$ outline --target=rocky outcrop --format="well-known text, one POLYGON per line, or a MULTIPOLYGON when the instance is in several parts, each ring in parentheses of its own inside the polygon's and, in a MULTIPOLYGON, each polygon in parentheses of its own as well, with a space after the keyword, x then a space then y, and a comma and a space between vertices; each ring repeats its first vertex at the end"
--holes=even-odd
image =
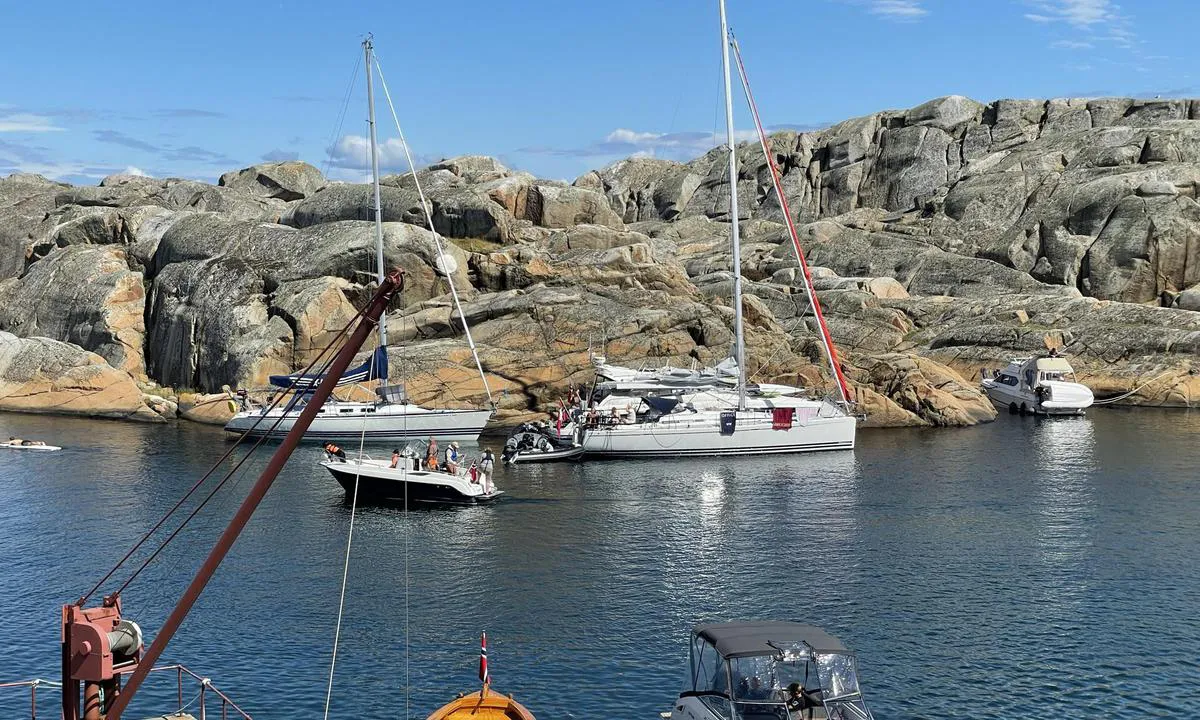
POLYGON ((20 338, 5 332, 0 332, 0 410, 116 418, 156 422, 162 419, 144 404, 142 393, 128 373, 112 368, 99 356, 72 345, 42 337, 20 338))
POLYGON ((68 247, 33 265, 23 277, 0 282, 0 329, 22 336, 54 337, 99 354, 114 367, 128 372, 136 378, 144 378, 145 293, 142 274, 129 268, 125 252, 121 247, 77 245, 68 247))
POLYGON ((306 163, 293 161, 261 164, 233 172, 223 174, 219 179, 218 186, 231 188, 246 195, 290 201, 304 199, 325 187, 328 183, 318 169, 306 163))
MULTIPOLYGON (((1052 346, 1065 350, 1100 397, 1129 393, 1128 403, 1194 407, 1200 400, 1195 359, 1200 348, 1200 103, 1171 100, 1002 100, 986 104, 953 95, 906 110, 875 113, 816 132, 779 132, 768 139, 825 314, 857 403, 872 425, 970 425, 995 416, 976 386, 979 369, 1052 346)), ((536 178, 483 156, 463 156, 381 181, 385 264, 406 269, 407 287, 389 311, 392 365, 416 401, 475 406, 488 400, 464 343, 463 317, 472 329, 495 401, 507 419, 527 418, 560 394, 565 385, 591 380, 590 352, 603 352, 612 362, 715 363, 728 354, 733 328, 729 194, 739 193, 748 371, 755 380, 803 384, 822 394, 833 387, 765 155, 756 142, 738 146, 739 174, 731 190, 722 147, 686 163, 635 157, 583 175, 572 184, 536 178), (462 295, 462 318, 450 302, 448 279, 462 295), (441 261, 431 222, 451 260, 441 261)), ((268 374, 300 368, 352 318, 374 285, 373 187, 329 182, 304 163, 269 163, 224 174, 219 185, 115 175, 90 188, 65 186, 33 175, 0 179, 0 325, 22 335, 44 334, 94 350, 119 369, 180 390, 179 395, 145 400, 160 412, 217 420, 223 415, 222 386, 258 387, 268 374)))

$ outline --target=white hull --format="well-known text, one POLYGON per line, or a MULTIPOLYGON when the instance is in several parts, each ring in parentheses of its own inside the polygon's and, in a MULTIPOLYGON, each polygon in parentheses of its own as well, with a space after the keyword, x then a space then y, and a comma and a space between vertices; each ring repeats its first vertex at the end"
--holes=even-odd
POLYGON ((412 458, 402 459, 399 468, 390 468, 390 461, 353 458, 345 461, 333 459, 319 463, 330 471, 349 496, 357 491, 359 499, 366 501, 467 504, 479 504, 492 502, 505 493, 492 486, 488 492, 480 482, 471 482, 468 471, 463 468, 456 474, 416 469, 405 466, 414 462, 412 458))
POLYGON ((1016 410, 1019 414, 1024 406, 1026 414, 1043 415, 1061 415, 1076 416, 1085 414, 1085 410, 1090 404, 1082 406, 1075 404, 1058 403, 1049 401, 1038 404, 1036 397, 1009 392, 984 386, 985 393, 994 406, 1001 412, 1016 410))
POLYGON ((615 457, 670 457, 777 454, 854 449, 857 422, 853 417, 840 414, 828 417, 815 416, 784 429, 774 429, 772 415, 768 412, 748 410, 737 412, 734 433, 726 435, 721 433, 719 412, 680 413, 664 416, 657 421, 627 424, 603 425, 585 431, 583 443, 586 456, 615 457))
POLYGON ((27 445, 4 443, 0 443, 0 447, 15 450, 49 451, 57 451, 62 449, 61 447, 49 445, 27 445))
POLYGON ((519 451, 503 461, 510 465, 543 462, 551 462, 578 458, 586 451, 581 445, 547 451, 534 449, 519 451))
MULTIPOLYGON (((326 403, 305 433, 304 439, 324 441, 335 440, 350 441, 364 437, 369 441, 394 441, 429 438, 467 440, 476 440, 491 417, 490 410, 432 410, 409 404, 380 404, 337 402, 326 403)), ((249 431, 249 437, 261 437, 269 433, 271 438, 281 438, 289 432, 302 411, 295 409, 285 412, 278 408, 265 414, 259 409, 239 412, 224 426, 227 431, 241 434, 249 431)))

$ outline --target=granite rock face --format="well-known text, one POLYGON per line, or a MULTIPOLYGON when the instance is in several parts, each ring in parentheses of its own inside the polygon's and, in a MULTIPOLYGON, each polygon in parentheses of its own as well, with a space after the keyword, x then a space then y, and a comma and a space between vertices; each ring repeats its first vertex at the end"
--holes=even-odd
POLYGON ((20 338, 10 333, 0 332, 0 410, 104 417, 154 422, 162 419, 144 403, 142 392, 127 372, 113 368, 101 357, 73 345, 42 337, 20 338))
MULTIPOLYGON (((980 369, 1050 347, 1063 348, 1100 397, 1134 391, 1127 403, 1180 406, 1200 404, 1200 203, 1200 101, 1111 99, 1001 100, 987 104, 952 95, 906 110, 875 113, 814 132, 772 134, 769 144, 852 393, 872 425, 969 425, 995 417, 976 385, 980 369)), ((385 264, 405 268, 409 283, 388 314, 393 366, 416 402, 476 406, 488 398, 466 347, 463 322, 448 293, 453 279, 502 417, 517 421, 547 407, 569 384, 590 382, 592 353, 630 364, 711 364, 728 355, 733 324, 727 151, 717 148, 688 163, 636 157, 584 174, 571 184, 536 178, 483 156, 452 157, 413 174, 382 179, 385 264)), ((176 405, 196 418, 220 419, 222 386, 260 387, 268 374, 301 368, 350 320, 374 287, 373 189, 365 184, 330 183, 304 163, 269 163, 226 173, 217 184, 111 175, 95 187, 73 187, 26 174, 0 179, 0 330, 72 343, 74 357, 100 358, 108 371, 200 393, 176 405)), ((749 372, 754 380, 804 384, 820 394, 833 388, 764 153, 756 142, 738 146, 738 180, 749 372)))

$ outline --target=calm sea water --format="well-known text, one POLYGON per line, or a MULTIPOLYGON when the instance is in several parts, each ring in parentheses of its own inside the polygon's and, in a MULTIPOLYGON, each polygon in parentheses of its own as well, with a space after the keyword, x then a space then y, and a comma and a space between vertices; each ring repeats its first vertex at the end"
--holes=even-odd
MULTIPOLYGON (((1083 418, 1047 421, 1003 416, 988 426, 963 430, 861 432, 856 452, 764 459, 610 462, 521 468, 501 473, 497 481, 511 496, 495 507, 414 511, 363 507, 357 515, 331 717, 420 717, 476 682, 479 631, 487 630, 494 686, 514 694, 541 718, 652 719, 671 706, 685 669, 687 632, 694 623, 735 619, 794 619, 822 625, 858 651, 867 698, 878 718, 1196 717, 1200 704, 1200 414, 1109 410, 1083 418)), ((187 424, 152 426, 3 414, 0 434, 42 438, 68 448, 52 455, 0 450, 0 680, 57 676, 58 606, 79 596, 227 447, 219 430, 187 424)), ((164 657, 206 674, 257 718, 318 717, 323 708, 350 511, 312 447, 298 451, 164 657)), ((254 477, 246 475, 124 594, 125 612, 152 636, 254 477)), ((130 717, 174 709, 174 679, 157 675, 130 717)), ((0 717, 27 713, 25 693, 0 690, 0 717)), ((43 690, 42 713, 54 715, 56 697, 43 690)))

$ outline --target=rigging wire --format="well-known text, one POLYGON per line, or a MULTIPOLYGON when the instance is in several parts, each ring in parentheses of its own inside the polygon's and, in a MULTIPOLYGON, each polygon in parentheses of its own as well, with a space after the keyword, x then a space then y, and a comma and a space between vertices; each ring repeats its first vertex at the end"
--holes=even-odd
MULTIPOLYGON (((368 417, 364 412, 362 419, 358 457, 358 463, 355 474, 354 488, 352 494, 349 525, 347 537, 337 616, 331 656, 329 674, 324 709, 324 720, 328 720, 331 701, 340 636, 344 615, 345 599, 352 545, 353 540, 359 487, 364 457, 365 434, 368 417)), ((375 368, 375 357, 372 353, 371 366, 373 372, 375 368)))
MULTIPOLYGON (((255 421, 211 467, 205 474, 161 520, 135 544, 133 548, 90 590, 76 604, 80 606, 106 582, 180 507, 231 455, 279 404, 284 397, 281 393, 260 415, 255 421)), ((117 594, 123 592, 182 531, 275 431, 284 418, 286 413, 281 413, 271 426, 209 493, 132 574, 117 590, 117 594)), ((309 364, 300 374, 307 375, 359 319, 364 312, 360 310, 309 364)), ((327 370, 332 361, 332 356, 320 367, 321 373, 327 370)))
POLYGON ((428 227, 433 236, 438 255, 442 265, 441 270, 445 271, 454 304, 462 321, 464 332, 487 396, 489 405, 495 408, 495 402, 485 374, 453 281, 439 235, 434 227, 430 205, 425 195, 407 142, 400 125, 381 66, 377 53, 374 58, 376 67, 379 73, 380 82, 398 133, 415 185, 428 227))
MULTIPOLYGON (((731 32, 727 40, 734 52, 739 76, 754 122, 767 165, 771 173, 772 179, 798 262, 804 277, 804 285, 820 329, 822 342, 824 346, 832 374, 840 394, 843 405, 850 405, 848 386, 839 364, 835 348, 814 290, 812 286, 811 275, 799 241, 782 186, 780 174, 766 136, 749 84, 747 72, 744 65, 739 45, 731 32)), ((737 192, 734 187, 730 192, 737 192)))
POLYGON ((351 75, 342 104, 342 108, 340 112, 333 132, 330 137, 327 147, 327 152, 325 161, 323 167, 322 174, 327 176, 329 171, 332 167, 334 148, 341 131, 348 108, 350 99, 356 82, 358 72, 363 58, 359 55, 351 75))

